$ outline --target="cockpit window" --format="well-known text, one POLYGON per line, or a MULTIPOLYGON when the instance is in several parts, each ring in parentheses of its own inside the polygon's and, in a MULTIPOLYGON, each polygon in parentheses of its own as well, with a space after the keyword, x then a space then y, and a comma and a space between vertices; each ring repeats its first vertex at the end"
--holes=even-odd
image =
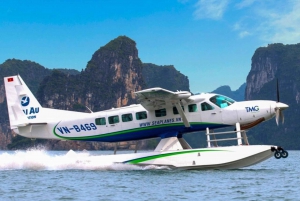
POLYGON ((203 111, 212 110, 215 108, 213 107, 207 103, 205 102, 203 103, 201 103, 201 110, 203 111))
POLYGON ((235 101, 227 97, 219 95, 217 95, 212 97, 211 96, 210 101, 221 108, 224 108, 229 106, 235 102, 235 101))

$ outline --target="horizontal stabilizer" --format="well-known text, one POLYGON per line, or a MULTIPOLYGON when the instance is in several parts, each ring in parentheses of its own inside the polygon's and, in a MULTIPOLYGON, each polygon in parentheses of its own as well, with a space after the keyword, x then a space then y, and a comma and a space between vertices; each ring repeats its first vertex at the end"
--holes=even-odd
POLYGON ((35 123, 23 123, 14 125, 14 126, 19 128, 19 127, 34 126, 45 125, 48 123, 44 122, 39 122, 35 123))
POLYGON ((28 126, 18 127, 19 132, 23 134, 27 134, 31 133, 32 129, 32 126, 30 125, 26 125, 28 126))
POLYGON ((24 113, 22 109, 19 104, 15 104, 11 106, 12 112, 13 110, 14 119, 11 126, 14 127, 25 127, 35 125, 45 125, 48 123, 43 121, 41 122, 36 121, 38 120, 33 120, 29 121, 29 120, 25 114, 24 113))

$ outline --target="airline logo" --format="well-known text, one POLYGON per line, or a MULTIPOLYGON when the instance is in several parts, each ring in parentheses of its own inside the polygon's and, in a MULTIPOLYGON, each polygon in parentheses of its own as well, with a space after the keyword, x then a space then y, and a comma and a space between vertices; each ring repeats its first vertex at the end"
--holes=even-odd
POLYGON ((30 98, 27 96, 25 96, 21 98, 21 105, 26 108, 23 109, 24 114, 26 115, 28 119, 33 119, 37 118, 36 114, 39 113, 39 107, 27 107, 30 103, 30 98))
POLYGON ((25 97, 22 97, 21 101, 21 105, 24 107, 28 106, 30 102, 30 98, 27 96, 23 96, 25 97))
POLYGON ((258 112, 259 110, 259 106, 253 106, 251 107, 245 107, 246 111, 249 112, 258 112))

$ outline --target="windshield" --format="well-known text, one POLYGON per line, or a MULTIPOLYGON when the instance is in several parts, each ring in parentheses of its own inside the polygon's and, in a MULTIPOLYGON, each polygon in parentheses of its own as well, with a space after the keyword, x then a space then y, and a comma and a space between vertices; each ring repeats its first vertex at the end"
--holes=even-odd
POLYGON ((220 95, 216 95, 212 97, 211 96, 210 101, 221 108, 224 108, 229 106, 233 104, 235 101, 227 97, 220 95))

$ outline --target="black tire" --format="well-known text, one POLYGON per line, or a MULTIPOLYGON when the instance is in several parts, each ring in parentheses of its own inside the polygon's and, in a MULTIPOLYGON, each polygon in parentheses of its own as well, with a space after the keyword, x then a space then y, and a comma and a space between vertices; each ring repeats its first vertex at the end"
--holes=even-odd
POLYGON ((275 151, 274 156, 276 159, 280 159, 282 156, 280 152, 279 151, 275 151))
POLYGON ((288 152, 286 151, 282 151, 281 154, 282 159, 283 158, 287 158, 288 156, 288 152))

